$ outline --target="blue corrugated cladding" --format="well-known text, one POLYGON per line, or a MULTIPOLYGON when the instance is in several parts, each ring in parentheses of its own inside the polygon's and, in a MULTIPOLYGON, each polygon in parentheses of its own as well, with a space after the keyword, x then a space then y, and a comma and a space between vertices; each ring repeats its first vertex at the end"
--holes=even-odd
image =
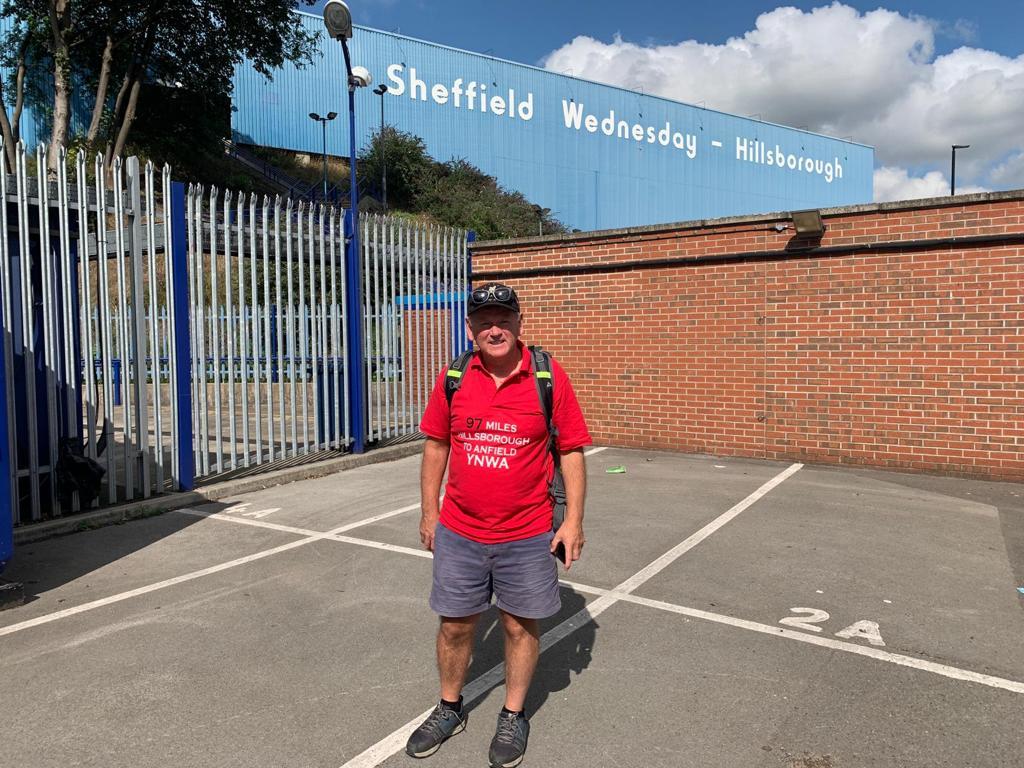
MULTIPOLYGON (((385 123, 422 137, 436 159, 464 158, 545 208, 567 225, 584 230, 870 202, 872 194, 873 151, 871 147, 662 99, 376 30, 357 27, 350 45, 354 65, 367 66, 376 82, 390 86, 384 98, 385 123)), ((328 153, 347 156, 348 145, 343 56, 339 44, 321 39, 322 56, 306 69, 285 66, 269 81, 249 67, 240 67, 235 76, 233 127, 237 141, 314 153, 322 151, 321 129, 306 114, 338 111, 339 119, 328 128, 328 153)), ((356 93, 358 144, 364 146, 380 123, 380 98, 365 87, 356 93)), ((323 30, 321 18, 300 13, 301 22, 314 32, 323 30)))
MULTIPOLYGON (((38 142, 49 138, 49 129, 41 123, 30 106, 26 105, 21 116, 19 133, 28 148, 33 149, 38 142)), ((12 72, 10 68, 0 67, 0 75, 3 79, 5 84, 4 103, 8 116, 12 117, 13 107, 13 93, 5 87, 12 72)), ((14 30, 13 20, 7 16, 0 16, 0 39, 6 40, 14 30)))
MULTIPOLYGON (((50 118, 38 112, 36 106, 26 101, 19 123, 19 135, 29 150, 33 151, 40 141, 49 141, 51 129, 50 118)), ((75 87, 71 97, 71 113, 70 128, 73 136, 86 133, 91 116, 94 92, 89 87, 75 87)), ((52 108, 53 79, 51 73, 40 73, 35 88, 52 100, 44 106, 52 108)), ((0 16, 0 40, 5 40, 14 30, 13 20, 7 16, 0 16)), ((8 116, 12 117, 13 107, 13 93, 8 89, 4 90, 4 103, 8 116)), ((5 83, 12 72, 10 68, 0 67, 0 75, 5 83)))

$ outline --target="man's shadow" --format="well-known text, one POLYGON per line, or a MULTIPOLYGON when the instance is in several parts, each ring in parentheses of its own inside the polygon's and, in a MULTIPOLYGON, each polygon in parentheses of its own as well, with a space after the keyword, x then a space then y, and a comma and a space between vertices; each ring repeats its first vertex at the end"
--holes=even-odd
MULTIPOLYGON (((526 716, 531 717, 543 706, 550 694, 569 688, 573 673, 579 675, 589 666, 599 625, 585 613, 574 629, 548 649, 541 653, 525 706, 526 716)), ((493 606, 480 618, 473 658, 466 680, 473 681, 504 660, 504 635, 498 610, 493 606)), ((561 586, 562 607, 557 614, 540 622, 540 637, 585 609, 586 601, 584 597, 569 587, 561 586)), ((477 706, 478 701, 466 706, 470 711, 477 706)))

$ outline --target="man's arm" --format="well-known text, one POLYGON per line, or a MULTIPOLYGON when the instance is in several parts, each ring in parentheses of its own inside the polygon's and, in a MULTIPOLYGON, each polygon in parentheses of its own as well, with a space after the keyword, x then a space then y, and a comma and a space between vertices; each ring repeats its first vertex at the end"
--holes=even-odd
POLYGON ((584 506, 586 490, 585 457, 582 448, 559 452, 566 494, 566 512, 564 521, 552 540, 551 551, 554 552, 559 542, 565 545, 566 555, 565 570, 569 570, 573 561, 580 558, 585 539, 583 529, 584 506))
POLYGON ((421 506, 422 512, 420 526, 421 541, 426 549, 433 551, 434 535, 439 516, 439 501, 441 485, 447 464, 451 443, 427 436, 425 443, 421 467, 421 506))

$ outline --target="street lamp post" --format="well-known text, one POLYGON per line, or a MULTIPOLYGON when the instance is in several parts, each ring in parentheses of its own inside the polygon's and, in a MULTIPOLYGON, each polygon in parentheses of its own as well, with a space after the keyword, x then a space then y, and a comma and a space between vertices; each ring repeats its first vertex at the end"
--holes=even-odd
POLYGON ((324 9, 324 23, 330 37, 340 42, 343 51, 347 76, 350 140, 350 200, 346 220, 347 241, 346 264, 346 292, 347 306, 346 327, 348 334, 347 360, 349 375, 349 422, 353 439, 352 452, 359 453, 365 452, 365 401, 364 377, 365 365, 363 346, 361 271, 359 256, 359 223, 356 172, 355 91, 357 87, 367 87, 371 81, 370 73, 363 67, 352 68, 347 42, 353 33, 351 12, 343 0, 329 0, 324 9))
POLYGON ((388 207, 387 198, 387 185, 386 174, 387 170, 386 161, 386 145, 384 137, 384 96, 388 91, 388 86, 382 83, 372 91, 381 97, 381 117, 379 138, 382 164, 382 199, 384 211, 386 212, 388 207))
POLYGON ((332 111, 322 118, 318 113, 309 112, 309 117, 315 121, 320 122, 323 128, 323 143, 322 147, 323 169, 323 195, 325 203, 328 192, 328 165, 326 147, 326 125, 328 121, 332 121, 337 117, 337 113, 332 111))
POLYGON ((955 195, 955 176, 956 154, 956 149, 965 149, 970 147, 970 145, 957 145, 952 145, 951 164, 951 171, 950 194, 951 196, 955 195))

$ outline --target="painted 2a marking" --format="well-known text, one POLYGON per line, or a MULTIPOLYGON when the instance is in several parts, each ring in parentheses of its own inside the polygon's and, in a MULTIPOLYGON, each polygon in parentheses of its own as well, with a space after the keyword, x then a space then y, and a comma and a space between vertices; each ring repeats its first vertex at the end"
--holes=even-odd
MULTIPOLYGON (((822 627, 817 625, 830 620, 830 613, 819 609, 803 607, 792 607, 790 611, 793 615, 782 618, 778 623, 801 630, 817 633, 822 632, 822 627)), ((836 632, 835 636, 847 639, 855 639, 866 640, 873 646, 884 647, 885 643, 880 633, 879 623, 867 620, 861 620, 836 632)))

